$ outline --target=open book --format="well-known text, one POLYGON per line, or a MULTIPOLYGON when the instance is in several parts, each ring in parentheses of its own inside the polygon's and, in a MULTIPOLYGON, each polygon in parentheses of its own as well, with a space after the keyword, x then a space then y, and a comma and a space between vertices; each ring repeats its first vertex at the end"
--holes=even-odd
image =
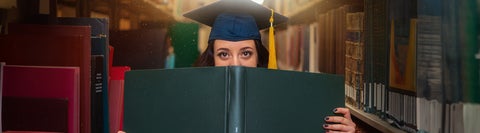
POLYGON ((228 133, 236 132, 240 133, 287 132, 323 132, 324 117, 335 114, 331 111, 335 108, 344 106, 344 77, 336 75, 321 74, 276 70, 272 70, 261 68, 231 67, 211 67, 207 68, 195 68, 152 70, 139 70, 127 72, 125 81, 124 126, 124 132, 173 132, 177 133, 204 132, 228 133))

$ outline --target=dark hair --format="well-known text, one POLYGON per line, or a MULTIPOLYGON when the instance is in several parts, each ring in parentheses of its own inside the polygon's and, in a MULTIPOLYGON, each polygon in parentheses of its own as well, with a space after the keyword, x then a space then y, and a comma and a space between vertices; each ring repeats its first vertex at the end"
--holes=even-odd
MULTIPOLYGON (((197 67, 214 66, 215 64, 214 60, 214 56, 213 52, 214 50, 213 48, 214 40, 208 42, 208 45, 206 49, 199 57, 196 61, 193 66, 197 67)), ((257 67, 261 67, 266 68, 268 65, 268 57, 269 53, 267 49, 263 46, 262 42, 258 40, 254 40, 256 48, 258 54, 257 67)))

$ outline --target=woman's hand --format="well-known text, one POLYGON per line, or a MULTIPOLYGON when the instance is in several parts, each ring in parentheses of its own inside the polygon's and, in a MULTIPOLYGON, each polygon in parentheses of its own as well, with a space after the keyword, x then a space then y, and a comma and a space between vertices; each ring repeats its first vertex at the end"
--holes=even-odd
POLYGON ((356 124, 352 121, 351 116, 349 109, 345 108, 337 108, 332 112, 339 114, 343 114, 343 118, 342 116, 329 116, 325 117, 325 122, 328 124, 324 124, 323 127, 326 131, 327 133, 332 132, 338 132, 353 133, 355 132, 356 124))

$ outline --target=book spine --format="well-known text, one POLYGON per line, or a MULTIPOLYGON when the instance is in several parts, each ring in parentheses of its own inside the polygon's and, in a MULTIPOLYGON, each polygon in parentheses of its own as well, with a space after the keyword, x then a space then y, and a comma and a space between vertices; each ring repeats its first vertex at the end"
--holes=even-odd
POLYGON ((103 60, 104 56, 102 55, 92 55, 91 59, 91 113, 91 132, 94 133, 102 133, 104 129, 103 110, 103 79, 103 60))
POLYGON ((245 133, 245 98, 245 77, 244 73, 245 69, 241 67, 227 67, 227 71, 226 75, 228 80, 226 81, 228 86, 227 87, 227 122, 227 133, 245 133))
MULTIPOLYGON (((3 93, 2 95, 3 89, 3 82, 4 78, 3 80, 4 70, 5 62, 0 62, 0 105, 3 105, 2 102, 3 97, 2 99, 3 93)), ((0 114, 0 120, 3 120, 2 118, 2 114, 0 114)), ((2 129, 2 126, 0 126, 0 131, 4 131, 2 129)), ((0 106, 0 110, 2 110, 2 106, 0 106)), ((0 121, 0 125, 2 125, 2 122, 0 121)))

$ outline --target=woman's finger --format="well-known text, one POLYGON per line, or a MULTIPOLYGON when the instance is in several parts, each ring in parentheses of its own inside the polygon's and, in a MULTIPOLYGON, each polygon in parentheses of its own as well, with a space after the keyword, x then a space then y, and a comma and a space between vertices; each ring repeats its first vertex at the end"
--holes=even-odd
POLYGON ((325 122, 336 123, 345 125, 350 126, 355 126, 355 123, 349 119, 339 116, 329 116, 325 117, 325 122))
POLYGON ((328 132, 332 131, 347 132, 351 132, 355 131, 355 127, 351 126, 347 126, 342 124, 324 124, 323 127, 324 129, 330 131, 328 132))
POLYGON ((346 108, 335 108, 333 112, 335 113, 339 113, 344 115, 344 117, 350 120, 351 120, 351 117, 350 110, 346 108))

